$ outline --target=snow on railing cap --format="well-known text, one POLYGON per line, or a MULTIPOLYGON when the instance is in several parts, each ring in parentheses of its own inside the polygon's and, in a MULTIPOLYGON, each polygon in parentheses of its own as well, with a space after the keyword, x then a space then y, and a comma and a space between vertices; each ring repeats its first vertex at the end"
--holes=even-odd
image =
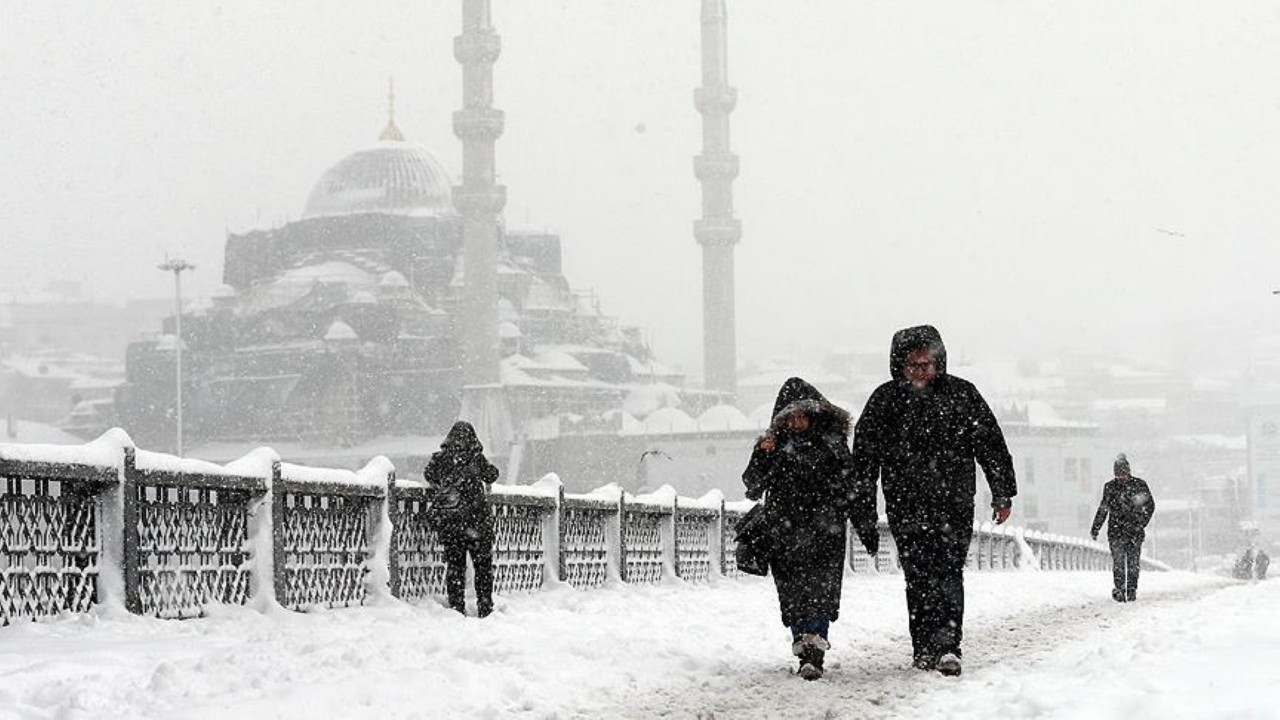
POLYGON ((28 444, 20 443, 0 443, 0 458, 15 461, 45 462, 89 465, 103 467, 121 467, 123 463, 123 453, 125 448, 134 448, 134 443, 125 431, 119 428, 111 428, 91 442, 79 445, 28 444))
POLYGON ((723 493, 717 489, 712 489, 699 498, 692 498, 678 497, 678 507, 689 508, 719 510, 723 497, 723 493))
POLYGON ((492 493, 501 495, 531 497, 545 497, 556 498, 559 493, 559 485, 542 484, 542 480, 546 480, 545 476, 537 482, 531 485, 512 485, 496 483, 492 485, 492 493))
POLYGON ((296 482, 355 485, 362 486, 379 485, 382 483, 372 483, 358 475, 355 471, 342 469, 324 468, 300 465, 291 463, 281 463, 280 479, 296 482))
POLYGON ((135 455, 135 467, 141 470, 158 471, 172 473, 182 473, 224 476, 237 475, 219 464, 194 458, 186 458, 166 453, 156 452, 138 449, 135 455))
POLYGON ((611 482, 585 493, 586 496, 616 501, 624 491, 616 482, 611 482))
POLYGON ((278 453, 272 449, 264 446, 250 451, 239 458, 224 465, 229 472, 244 476, 269 478, 272 474, 272 465, 280 460, 278 453))
POLYGON ((670 484, 665 484, 653 492, 641 495, 629 496, 627 502, 634 502, 646 504, 667 505, 672 505, 678 496, 676 491, 670 484))
POLYGON ((534 482, 530 483, 529 487, 534 488, 546 489, 558 493, 563 484, 557 473, 549 472, 534 482))
POLYGON ((385 455, 379 455, 370 459, 356 474, 362 484, 375 485, 382 485, 395 470, 393 463, 385 455))

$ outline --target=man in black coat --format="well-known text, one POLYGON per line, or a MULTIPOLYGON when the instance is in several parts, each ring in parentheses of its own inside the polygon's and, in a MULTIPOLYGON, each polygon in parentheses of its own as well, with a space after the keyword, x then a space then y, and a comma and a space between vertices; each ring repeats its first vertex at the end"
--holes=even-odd
POLYGON ((498 469, 484 457, 482 446, 471 423, 460 421, 453 425, 437 452, 433 453, 424 469, 424 476, 431 498, 431 508, 428 517, 443 546, 446 565, 446 594, 451 608, 465 615, 465 585, 466 559, 469 552, 474 567, 478 617, 484 617, 492 613, 494 521, 487 490, 499 475, 498 469))
POLYGON ((1104 484, 1103 495, 1091 528, 1091 536, 1095 541, 1103 523, 1107 522, 1107 535, 1113 562, 1113 599, 1119 602, 1135 601, 1140 567, 1141 546, 1145 538, 1145 529, 1155 510, 1154 498, 1146 481, 1130 474, 1130 465, 1125 454, 1121 452, 1113 463, 1114 479, 1104 484))
MULTIPOLYGON (((857 493, 851 517, 859 518, 875 512, 877 480, 882 483, 890 529, 904 574, 914 666, 948 675, 959 675, 964 605, 963 571, 973 531, 976 464, 981 466, 992 494, 993 519, 1002 524, 1008 518, 1016 490, 1014 465, 1000 427, 989 406, 973 384, 947 372, 947 354, 939 332, 929 325, 901 329, 893 336, 890 355, 891 380, 878 387, 870 397, 856 425, 853 446, 857 493)), ((867 531, 854 522, 860 535, 867 531)))

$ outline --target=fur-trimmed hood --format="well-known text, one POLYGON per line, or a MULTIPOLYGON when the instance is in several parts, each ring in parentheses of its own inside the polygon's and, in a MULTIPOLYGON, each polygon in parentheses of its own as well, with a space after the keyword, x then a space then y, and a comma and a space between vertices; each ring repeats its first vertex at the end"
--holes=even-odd
POLYGON ((775 434, 786 434, 786 418, 793 413, 802 412, 809 415, 815 429, 824 434, 828 432, 836 431, 847 437, 851 428, 851 417, 848 412, 830 402, 813 385, 798 377, 791 377, 784 383, 777 396, 769 430, 775 434))

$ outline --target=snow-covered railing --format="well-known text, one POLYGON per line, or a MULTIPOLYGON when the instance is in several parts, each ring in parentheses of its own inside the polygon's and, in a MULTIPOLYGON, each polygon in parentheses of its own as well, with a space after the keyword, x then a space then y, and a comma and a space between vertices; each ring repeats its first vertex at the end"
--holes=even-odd
MULTIPOLYGON (((225 466, 135 449, 125 432, 115 429, 85 446, 0 445, 0 622, 85 611, 95 604, 122 607, 134 613, 173 618, 200 616, 211 603, 299 609, 360 605, 388 596, 412 601, 444 595, 444 552, 426 516, 427 494, 422 482, 397 478, 393 464, 379 456, 357 472, 286 464, 265 447, 225 466)), ((725 501, 717 490, 697 499, 679 497, 671 487, 636 497, 611 484, 586 494, 568 494, 553 474, 529 486, 495 485, 491 496, 495 518, 495 591, 505 594, 564 584, 586 589, 617 583, 650 584, 673 579, 702 583, 740 575, 734 562, 733 528, 753 503, 725 501)), ((1101 570, 1111 566, 1107 548, 1096 542, 985 524, 976 527, 968 561, 970 569, 1101 570)), ((850 572, 898 571, 897 553, 882 518, 880 555, 870 559, 851 532, 847 556, 850 572)), ((1144 557, 1145 567, 1165 567, 1144 557)))

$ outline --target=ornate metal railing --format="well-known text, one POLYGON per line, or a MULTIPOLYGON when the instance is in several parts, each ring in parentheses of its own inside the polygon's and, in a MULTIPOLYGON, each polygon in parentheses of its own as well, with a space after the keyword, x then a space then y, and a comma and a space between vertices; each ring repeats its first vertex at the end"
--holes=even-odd
MULTIPOLYGON (((444 594, 444 552, 426 514, 428 499, 423 483, 398 479, 390 462, 380 456, 357 472, 291 465, 264 448, 226 467, 138 450, 118 428, 84 447, 0 445, 0 624, 90 609, 95 604, 115 604, 135 613, 168 618, 198 617, 211 604, 282 606, 297 610, 358 605, 382 595, 411 600, 438 598, 444 594)), ((495 519, 495 590, 501 594, 531 591, 559 583, 592 589, 616 582, 650 585, 672 577, 699 584, 740 575, 734 560, 734 527, 752 503, 725 503, 718 491, 700 499, 679 498, 671 489, 638 498, 610 485, 586 495, 569 495, 551 475, 531 486, 496 486, 491 496, 495 519)), ((975 528, 967 566, 978 571, 1033 567, 1049 570, 1106 569, 1110 562, 1108 549, 1095 542, 984 525, 975 528)), ((851 532, 847 555, 850 572, 898 571, 897 551, 882 521, 880 553, 870 559, 851 532)), ((1148 567, 1164 566, 1144 558, 1148 567)))

